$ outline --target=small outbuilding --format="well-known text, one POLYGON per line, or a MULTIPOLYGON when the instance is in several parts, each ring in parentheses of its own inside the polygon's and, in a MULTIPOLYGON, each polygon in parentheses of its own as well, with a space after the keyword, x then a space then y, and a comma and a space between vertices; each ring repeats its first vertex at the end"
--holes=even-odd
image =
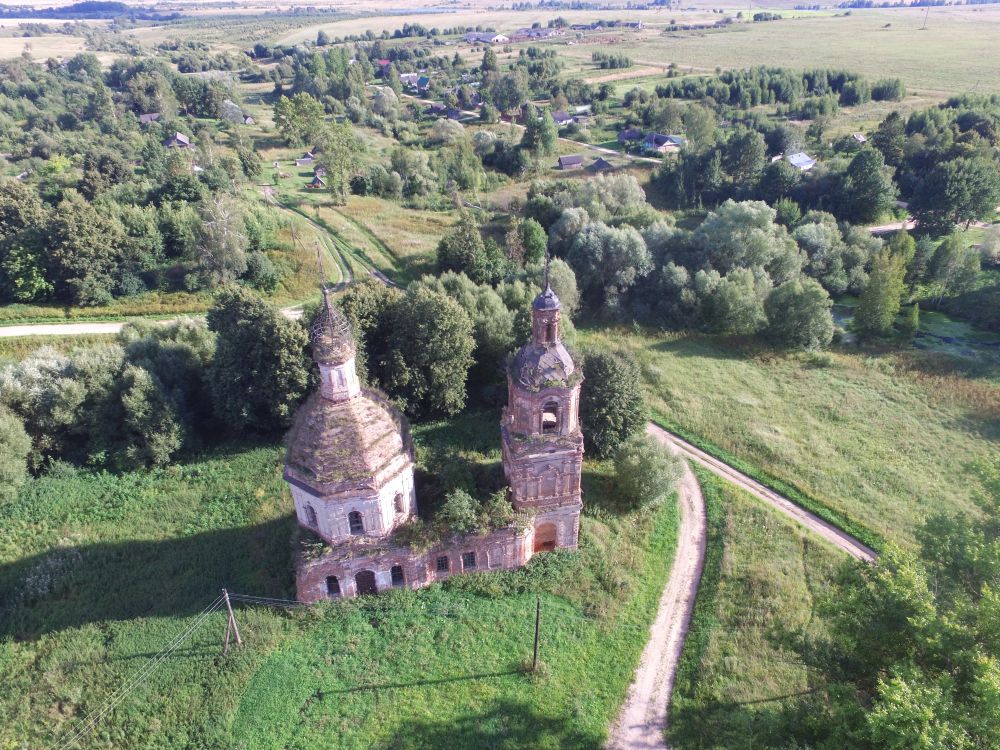
POLYGON ((598 157, 594 162, 587 167, 588 170, 597 173, 607 171, 614 169, 614 165, 613 165, 602 157, 598 157))
POLYGON ((141 125, 150 125, 156 122, 161 118, 161 114, 157 112, 153 112, 139 115, 139 121, 141 125))
POLYGON ((576 155, 560 156, 558 160, 558 168, 564 170, 580 168, 583 163, 582 155, 576 155))
POLYGON ((189 137, 179 132, 175 132, 163 142, 163 146, 167 148, 191 148, 191 143, 189 137))
POLYGON ((788 162, 794 167, 800 171, 804 172, 812 169, 816 165, 817 161, 803 152, 799 152, 787 156, 788 162))

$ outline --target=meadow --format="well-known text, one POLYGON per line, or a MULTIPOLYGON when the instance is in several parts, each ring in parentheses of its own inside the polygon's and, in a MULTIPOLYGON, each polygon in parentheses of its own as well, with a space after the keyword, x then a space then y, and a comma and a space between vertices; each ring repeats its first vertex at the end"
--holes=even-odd
POLYGON ((823 636, 825 624, 816 606, 845 556, 739 489, 707 472, 697 471, 705 495, 709 519, 709 549, 692 624, 685 645, 674 693, 668 735, 676 750, 719 748, 734 750, 782 746, 786 718, 782 713, 787 703, 814 687, 809 669, 792 646, 797 638, 823 636))
MULTIPOLYGON (((588 462, 584 478, 587 501, 579 552, 542 555, 521 571, 461 577, 429 589, 288 611, 250 606, 236 610, 246 645, 222 656, 223 615, 216 611, 147 682, 132 689, 81 748, 201 748, 550 747, 600 748, 637 664, 668 569, 676 534, 675 503, 642 510, 625 508, 617 501, 610 465, 588 462), (521 669, 531 649, 534 596, 541 596, 543 617, 542 669, 531 675, 521 669)), ((225 585, 235 592, 286 598, 293 594, 290 500, 280 474, 282 450, 273 443, 216 446, 166 469, 114 475, 59 465, 45 477, 28 482, 16 502, 0 508, 0 657, 6 688, 0 695, 0 747, 44 747, 105 701, 120 684, 195 620, 225 585)), ((488 411, 415 427, 420 474, 444 465, 480 477, 499 474, 497 415, 488 411)))
POLYGON ((1000 431, 1000 382, 996 369, 938 355, 915 352, 885 352, 844 349, 816 355, 784 354, 742 343, 721 341, 706 337, 612 330, 580 332, 584 348, 619 348, 633 352, 642 367, 649 407, 667 423, 789 484, 826 507, 882 537, 909 544, 923 515, 943 509, 979 514, 973 499, 979 487, 979 467, 995 460, 1000 431))
MULTIPOLYGON (((990 6, 971 6, 959 8, 932 8, 924 30, 924 9, 864 10, 834 17, 822 15, 783 19, 775 22, 734 24, 722 30, 646 33, 634 40, 627 38, 619 50, 631 57, 636 65, 665 67, 673 61, 682 72, 709 73, 718 68, 737 69, 760 65, 794 68, 846 68, 874 79, 889 76, 901 77, 911 94, 946 96, 969 92, 986 94, 1000 92, 1000 84, 994 75, 993 52, 1000 44, 1000 12, 990 6)), ((559 56, 589 62, 593 47, 586 45, 560 47, 559 56)))

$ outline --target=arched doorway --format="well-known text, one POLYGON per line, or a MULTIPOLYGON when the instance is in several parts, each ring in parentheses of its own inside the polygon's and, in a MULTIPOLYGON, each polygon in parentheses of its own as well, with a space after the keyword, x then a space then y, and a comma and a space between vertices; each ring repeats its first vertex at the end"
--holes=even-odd
POLYGON ((358 572, 355 576, 356 592, 358 596, 374 594, 378 593, 375 575, 373 571, 367 570, 358 572))
POLYGON ((536 527, 534 537, 534 553, 545 552, 554 550, 556 546, 556 539, 557 529, 555 524, 551 523, 545 523, 536 527))

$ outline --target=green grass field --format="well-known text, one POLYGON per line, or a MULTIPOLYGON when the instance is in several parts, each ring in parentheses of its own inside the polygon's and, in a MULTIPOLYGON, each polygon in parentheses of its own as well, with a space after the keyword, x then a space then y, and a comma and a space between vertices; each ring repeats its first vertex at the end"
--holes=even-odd
MULTIPOLYGON (((620 508, 608 464, 587 463, 584 481, 587 500, 580 552, 541 556, 523 571, 456 578, 444 586, 294 611, 239 607, 238 615, 246 645, 223 658, 220 651, 225 619, 218 611, 145 683, 133 689, 80 748, 255 748, 498 747, 599 748, 632 677, 668 570, 677 531, 674 503, 638 512, 620 508), (535 594, 541 595, 543 609, 542 672, 531 677, 520 670, 530 652, 535 594)), ((101 706, 114 691, 195 619, 224 585, 236 592, 278 597, 292 595, 290 501, 280 475, 282 450, 274 444, 221 448, 163 470, 115 475, 62 468, 27 485, 16 502, 0 508, 0 665, 5 680, 0 696, 0 748, 47 747, 76 720, 101 706)), ((451 421, 416 426, 418 462, 423 470, 444 465, 492 482, 499 474, 499 438, 495 413, 476 413, 451 421)))
POLYGON ((962 361, 917 353, 892 354, 832 352, 824 355, 784 355, 750 347, 728 346, 709 337, 608 332, 581 332, 585 348, 623 348, 634 352, 642 366, 650 407, 677 425, 801 490, 822 504, 886 538, 908 543, 922 515, 943 509, 978 513, 972 497, 979 487, 977 466, 995 459, 1000 430, 1000 386, 995 369, 990 377, 969 375, 962 361))
MULTIPOLYGON (((901 78, 912 92, 949 96, 970 91, 983 94, 1000 92, 1000 84, 994 74, 992 51, 1000 47, 1000 12, 990 6, 971 6, 959 8, 931 8, 926 29, 922 29, 925 9, 867 10, 837 17, 819 15, 762 23, 735 24, 723 30, 646 34, 639 40, 621 45, 620 51, 630 56, 637 66, 665 66, 676 62, 681 72, 709 73, 718 68, 743 68, 759 65, 782 66, 795 69, 822 68, 845 68, 874 79, 891 76, 901 78)), ((585 44, 559 48, 560 55, 581 68, 591 67, 589 60, 595 46, 585 44)))
POLYGON ((796 637, 823 635, 824 623, 816 611, 817 602, 844 556, 784 517, 723 480, 701 471, 697 473, 705 494, 710 523, 708 553, 694 617, 684 649, 672 703, 669 736, 676 750, 699 750, 713 748, 732 750, 783 747, 786 703, 813 687, 808 669, 792 645, 796 637))

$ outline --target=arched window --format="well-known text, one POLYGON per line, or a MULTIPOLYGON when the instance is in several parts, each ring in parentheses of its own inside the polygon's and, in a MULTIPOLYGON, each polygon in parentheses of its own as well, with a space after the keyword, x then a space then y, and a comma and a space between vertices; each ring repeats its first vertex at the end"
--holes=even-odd
POLYGON ((326 581, 327 593, 330 598, 338 598, 341 596, 341 592, 338 578, 335 576, 327 576, 326 581))
POLYGON ((405 583, 404 571, 401 565, 393 565, 390 570, 391 578, 391 583, 393 587, 402 587, 405 583))
POLYGON ((545 341, 549 343, 553 343, 555 339, 554 332, 554 322, 547 322, 546 328, 545 341))
POLYGON ((313 528, 316 528, 318 524, 317 515, 315 509, 309 504, 304 505, 304 511, 307 525, 313 528))
POLYGON ((554 433, 558 432, 559 426, 559 407, 557 402, 548 402, 543 408, 541 418, 541 429, 542 433, 554 433))
POLYGON ((404 498, 402 493, 396 493, 394 500, 394 507, 396 513, 403 513, 405 510, 404 502, 404 498))
POLYGON ((362 515, 357 511, 351 511, 348 515, 349 529, 351 535, 360 535, 364 534, 364 527, 362 515))

